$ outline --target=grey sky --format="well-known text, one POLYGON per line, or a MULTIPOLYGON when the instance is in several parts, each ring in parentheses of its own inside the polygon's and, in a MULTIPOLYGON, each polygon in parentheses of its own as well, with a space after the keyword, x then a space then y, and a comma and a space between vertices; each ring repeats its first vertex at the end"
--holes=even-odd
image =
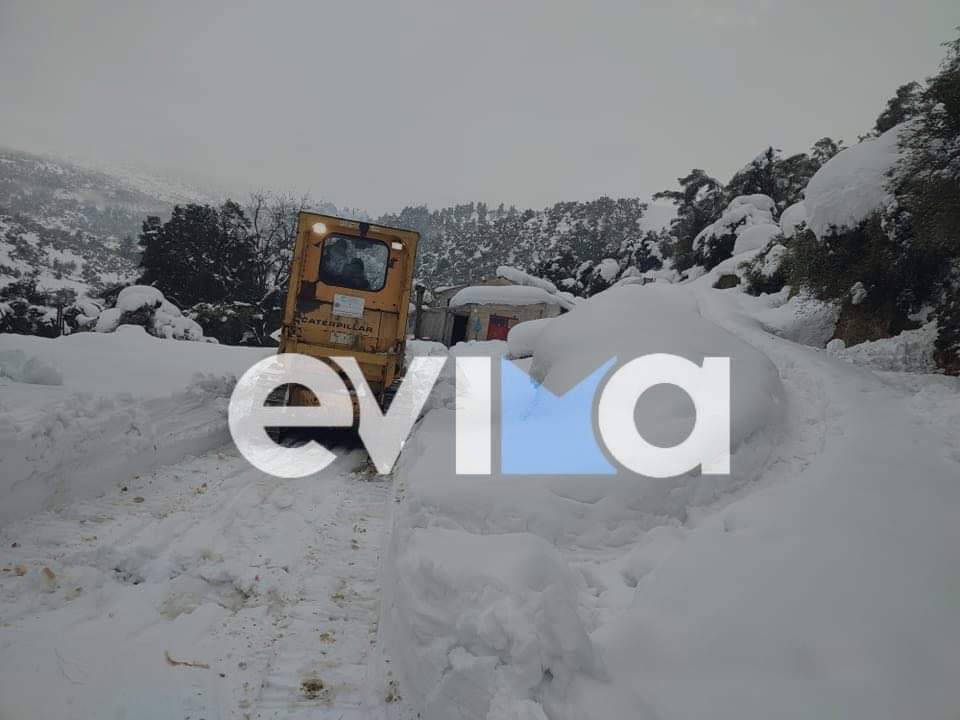
POLYGON ((851 141, 867 129, 897 85, 933 73, 960 18, 957 0, 700 0, 696 2, 453 2, 449 0, 374 2, 240 2, 226 1, 0 0, 0 145, 70 153, 111 161, 133 161, 221 180, 229 186, 298 190, 375 213, 424 202, 434 206, 475 199, 538 207, 560 200, 615 196, 648 196, 696 165, 724 179, 768 144, 799 152, 825 134, 851 141))

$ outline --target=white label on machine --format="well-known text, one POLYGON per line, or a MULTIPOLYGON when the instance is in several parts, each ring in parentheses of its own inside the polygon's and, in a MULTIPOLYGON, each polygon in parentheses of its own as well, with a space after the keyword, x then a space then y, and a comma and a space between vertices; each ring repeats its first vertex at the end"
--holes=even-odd
POLYGON ((364 298, 340 294, 334 294, 333 311, 333 315, 357 318, 362 318, 364 311, 364 298))
POLYGON ((336 332, 332 332, 330 336, 331 343, 343 345, 353 345, 355 339, 355 335, 348 333, 336 332))

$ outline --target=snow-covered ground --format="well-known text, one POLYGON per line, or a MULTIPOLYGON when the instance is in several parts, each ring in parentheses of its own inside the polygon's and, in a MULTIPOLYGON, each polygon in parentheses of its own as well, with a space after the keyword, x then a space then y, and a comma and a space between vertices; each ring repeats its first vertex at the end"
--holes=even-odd
POLYGON ((384 717, 396 696, 386 663, 371 663, 377 638, 379 549, 391 486, 367 472, 365 454, 354 448, 320 477, 287 482, 258 473, 231 447, 225 411, 235 377, 272 350, 234 348, 153 338, 138 327, 123 326, 114 334, 82 333, 53 340, 0 334, 0 595, 0 718, 209 718, 366 717, 370 707, 384 717), (34 369, 18 378, 57 384, 16 383, 8 376, 28 362, 34 369))
MULTIPOLYGON (((960 552, 960 379, 922 373, 929 328, 880 344, 823 350, 836 318, 836 308, 786 293, 756 298, 712 285, 760 250, 749 249, 694 281, 679 285, 623 285, 580 303, 568 314, 511 333, 510 342, 461 344, 452 355, 524 356, 517 364, 552 389, 564 390, 608 357, 670 351, 698 361, 709 355, 731 356, 733 403, 732 474, 653 479, 628 474, 458 477, 454 470, 454 373, 447 367, 391 478, 371 478, 360 450, 343 454, 335 467, 315 477, 281 481, 252 470, 229 443, 224 414, 232 379, 269 351, 157 339, 126 325, 113 334, 85 333, 55 340, 0 335, 0 446, 0 717, 387 718, 526 720, 749 718, 953 718, 960 707, 960 552)), ((638 403, 637 426, 654 441, 676 443, 693 424, 692 405, 677 391, 655 387, 638 403)), ((414 353, 442 353, 437 344, 417 343, 414 353)))

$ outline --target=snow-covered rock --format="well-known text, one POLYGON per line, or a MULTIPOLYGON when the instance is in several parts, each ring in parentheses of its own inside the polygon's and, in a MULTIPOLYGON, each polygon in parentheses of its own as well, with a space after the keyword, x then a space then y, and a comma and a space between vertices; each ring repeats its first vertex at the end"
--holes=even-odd
POLYGON ((898 125, 876 138, 865 140, 838 153, 822 166, 813 176, 806 187, 804 202, 808 226, 821 240, 834 228, 841 230, 854 227, 875 212, 884 208, 893 200, 888 185, 888 175, 901 156, 898 138, 905 125, 898 125))

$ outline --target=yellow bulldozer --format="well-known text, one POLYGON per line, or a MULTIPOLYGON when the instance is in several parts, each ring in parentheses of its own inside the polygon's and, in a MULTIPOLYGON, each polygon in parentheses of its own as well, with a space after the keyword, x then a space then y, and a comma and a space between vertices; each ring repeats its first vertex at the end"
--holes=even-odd
MULTIPOLYGON (((305 354, 319 359, 348 356, 356 359, 370 389, 385 410, 403 373, 406 330, 419 233, 412 231, 309 212, 300 212, 287 298, 282 321, 279 352, 305 354)), ((286 405, 316 405, 317 398, 303 386, 289 387, 285 401, 286 405)))

